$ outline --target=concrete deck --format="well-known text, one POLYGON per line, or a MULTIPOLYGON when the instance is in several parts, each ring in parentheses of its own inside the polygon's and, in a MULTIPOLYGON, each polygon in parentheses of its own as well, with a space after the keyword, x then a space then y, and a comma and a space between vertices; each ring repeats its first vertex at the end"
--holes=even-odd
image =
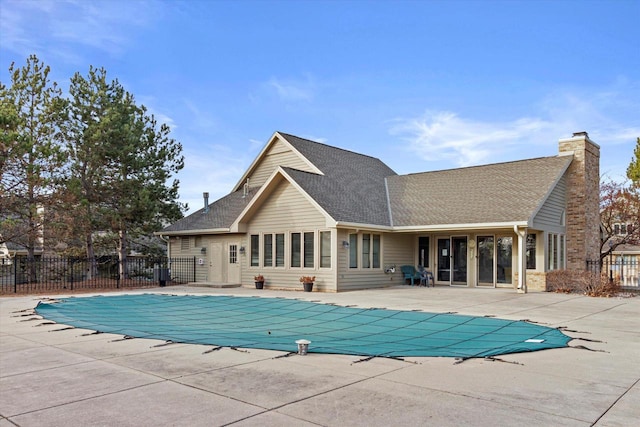
POLYGON ((593 349, 570 348, 501 356, 499 361, 472 359, 456 365, 451 358, 374 359, 360 364, 354 356, 308 354, 277 358, 283 352, 249 349, 243 352, 226 348, 205 354, 211 346, 176 344, 157 346, 163 342, 142 339, 120 340, 121 336, 102 334, 87 335, 89 331, 54 325, 37 326, 43 321, 26 321, 17 311, 35 307, 40 297, 0 297, 0 427, 17 426, 288 426, 387 426, 391 425, 480 426, 636 426, 640 417, 640 298, 591 298, 582 296, 544 293, 517 294, 510 290, 488 289, 419 288, 403 286, 390 289, 331 294, 258 290, 247 288, 224 289, 185 287, 169 287, 139 292, 210 294, 297 298, 346 305, 494 316, 507 319, 526 319, 554 327, 564 326, 574 332, 564 332, 577 339, 569 344, 593 349))

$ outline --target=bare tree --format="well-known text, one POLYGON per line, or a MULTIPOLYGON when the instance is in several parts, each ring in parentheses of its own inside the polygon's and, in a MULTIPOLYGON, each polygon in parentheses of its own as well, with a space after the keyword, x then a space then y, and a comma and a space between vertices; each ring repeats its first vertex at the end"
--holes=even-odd
POLYGON ((601 233, 600 256, 601 260, 613 252, 621 245, 640 245, 640 188, 636 185, 627 185, 608 180, 601 183, 600 190, 600 209, 601 233))

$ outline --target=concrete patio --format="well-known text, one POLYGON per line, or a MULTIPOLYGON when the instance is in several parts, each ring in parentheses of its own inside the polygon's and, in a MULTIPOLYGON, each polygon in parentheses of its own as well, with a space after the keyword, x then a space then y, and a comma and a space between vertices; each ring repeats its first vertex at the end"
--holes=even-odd
POLYGON ((95 334, 79 329, 64 329, 64 325, 45 325, 20 311, 32 308, 44 297, 0 297, 0 426, 220 426, 224 425, 245 426, 387 426, 392 425, 481 426, 485 425, 534 426, 636 426, 640 417, 640 298, 592 298, 575 295, 543 293, 517 294, 510 290, 492 289, 421 288, 399 286, 394 288, 334 294, 270 291, 245 288, 224 289, 185 287, 147 289, 139 292, 153 292, 298 298, 337 304, 493 316, 508 319, 526 319, 552 327, 567 327, 566 334, 576 338, 569 348, 502 356, 497 360, 473 359, 457 364, 450 358, 374 359, 358 363, 361 357, 313 354, 278 357, 288 353, 263 350, 225 348, 207 353, 213 346, 174 344, 142 339, 123 340, 121 335, 95 334))

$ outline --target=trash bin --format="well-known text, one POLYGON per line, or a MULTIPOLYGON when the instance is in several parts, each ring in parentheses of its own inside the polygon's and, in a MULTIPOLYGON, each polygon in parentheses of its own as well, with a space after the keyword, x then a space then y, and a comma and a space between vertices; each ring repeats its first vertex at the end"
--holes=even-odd
POLYGON ((166 282, 170 280, 170 277, 169 268, 155 267, 154 270, 154 281, 158 282, 160 287, 164 287, 166 284, 166 282))

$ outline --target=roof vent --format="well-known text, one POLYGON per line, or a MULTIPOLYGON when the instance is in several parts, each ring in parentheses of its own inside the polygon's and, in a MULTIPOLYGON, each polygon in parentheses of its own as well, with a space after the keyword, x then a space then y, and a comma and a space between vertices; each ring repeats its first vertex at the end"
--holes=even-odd
POLYGON ((204 204, 204 213, 208 213, 209 211, 209 203, 208 201, 209 197, 209 193, 207 192, 203 192, 204 204))
POLYGON ((243 198, 247 197, 249 193, 249 179, 248 177, 243 187, 243 198))

